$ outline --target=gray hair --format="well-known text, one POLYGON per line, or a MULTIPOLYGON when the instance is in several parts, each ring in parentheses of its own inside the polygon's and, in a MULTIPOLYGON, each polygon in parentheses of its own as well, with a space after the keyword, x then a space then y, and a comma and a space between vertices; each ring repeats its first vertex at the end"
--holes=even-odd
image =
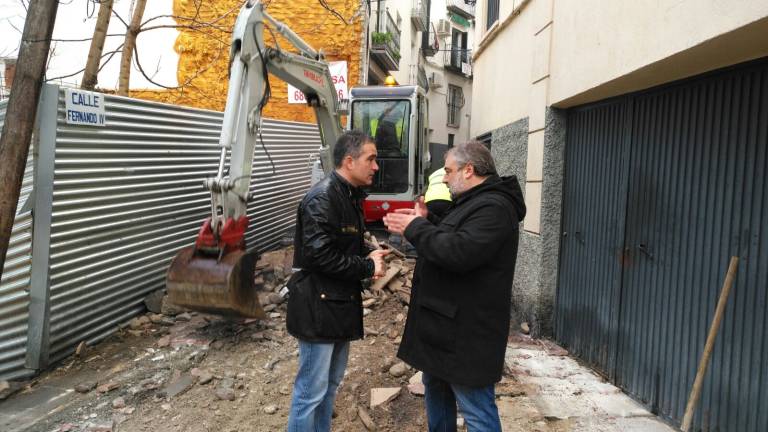
POLYGON ((458 167, 462 167, 468 164, 472 165, 476 176, 484 177, 497 174, 494 160, 489 149, 481 141, 470 141, 455 146, 448 150, 446 156, 449 154, 453 156, 457 163, 458 167))

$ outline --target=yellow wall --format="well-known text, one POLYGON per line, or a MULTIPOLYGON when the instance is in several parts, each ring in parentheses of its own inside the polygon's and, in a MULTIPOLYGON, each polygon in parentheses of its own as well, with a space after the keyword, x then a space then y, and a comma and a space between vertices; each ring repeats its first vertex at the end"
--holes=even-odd
MULTIPOLYGON (((223 111, 226 101, 230 33, 214 29, 202 31, 179 28, 180 32, 175 44, 175 50, 180 54, 177 74, 179 85, 185 84, 182 89, 170 90, 131 90, 130 96, 150 100, 223 111)), ((328 61, 345 60, 348 64, 348 85, 351 89, 360 82, 360 53, 362 34, 362 16, 358 16, 351 25, 347 25, 322 7, 316 0, 269 1, 267 10, 270 15, 286 24, 315 49, 322 49, 328 61)), ((315 122, 314 112, 304 104, 287 104, 287 84, 274 76, 270 76, 272 96, 263 113, 266 117, 296 121, 315 122)), ((218 0, 211 2, 202 2, 199 21, 210 22, 225 14, 242 2, 237 0, 218 0)), ((348 20, 355 15, 360 4, 358 0, 329 0, 326 2, 348 20)), ((174 0, 174 13, 178 16, 190 17, 195 15, 195 3, 191 0, 174 0)), ((238 11, 215 23, 228 30, 233 27, 238 11)), ((291 46, 284 38, 277 37, 282 50, 291 46)), ((271 33, 265 31, 265 39, 268 45, 273 45, 271 33)), ((178 20, 179 25, 184 25, 186 21, 178 20)))

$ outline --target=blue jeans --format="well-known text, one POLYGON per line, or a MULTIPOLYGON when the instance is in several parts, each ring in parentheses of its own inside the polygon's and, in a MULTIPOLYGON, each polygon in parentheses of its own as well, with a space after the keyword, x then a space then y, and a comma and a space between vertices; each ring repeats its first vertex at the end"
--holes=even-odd
POLYGON ((299 362, 297 374, 294 385, 288 424, 288 432, 326 432, 330 430, 334 404, 337 389, 344 375, 349 353, 349 342, 325 343, 312 343, 299 340, 299 362))
POLYGON ((423 373, 422 381, 425 386, 425 400, 429 432, 456 432, 457 428, 456 422, 457 418, 457 403, 460 410, 465 419, 469 432, 501 432, 501 426, 495 399, 495 393, 493 384, 483 387, 471 387, 448 383, 440 378, 423 373))

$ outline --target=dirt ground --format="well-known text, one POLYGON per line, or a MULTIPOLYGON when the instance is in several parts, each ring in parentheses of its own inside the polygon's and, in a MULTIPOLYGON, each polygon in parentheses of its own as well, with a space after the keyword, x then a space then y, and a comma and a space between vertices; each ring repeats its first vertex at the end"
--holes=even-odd
MULTIPOLYGON (((133 320, 109 339, 93 347, 87 347, 52 370, 42 374, 27 387, 27 391, 69 375, 82 377, 75 400, 28 429, 34 431, 84 431, 88 430, 151 431, 255 431, 262 432, 284 430, 287 421, 292 385, 297 365, 297 342, 285 330, 285 306, 283 302, 266 308, 271 318, 264 320, 230 320, 217 316, 191 312, 174 315, 175 310, 164 315, 151 313, 133 320)), ((396 292, 387 289, 365 292, 369 305, 364 319, 366 334, 364 339, 352 343, 347 371, 337 397, 333 431, 366 431, 363 419, 367 414, 380 431, 421 431, 426 429, 423 397, 408 392, 409 381, 417 371, 408 368, 403 375, 395 376, 389 370, 399 362, 395 356, 407 313, 407 296, 397 292, 407 290, 411 262, 398 261, 406 269, 389 284, 396 292), (370 408, 371 388, 401 388, 396 398, 375 408, 370 408)), ((265 304, 273 300, 288 277, 291 248, 271 254, 260 266, 259 284, 263 283, 265 304)))

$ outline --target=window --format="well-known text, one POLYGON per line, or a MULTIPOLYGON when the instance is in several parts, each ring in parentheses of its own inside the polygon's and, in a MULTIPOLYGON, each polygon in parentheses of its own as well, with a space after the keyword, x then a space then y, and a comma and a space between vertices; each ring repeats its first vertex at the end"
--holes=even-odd
POLYGON ((373 185, 366 189, 372 193, 402 193, 407 191, 409 186, 409 137, 410 103, 406 100, 388 100, 384 101, 368 100, 358 100, 353 102, 351 119, 352 129, 357 129, 362 131, 373 138, 376 145, 378 154, 377 159, 379 170, 374 176, 373 185))
POLYGON ((499 16, 499 0, 487 0, 486 21, 486 29, 488 29, 498 20, 499 16))
POLYGON ((457 69, 460 71, 462 68, 462 63, 469 63, 469 50, 467 49, 468 41, 468 34, 466 33, 453 28, 451 38, 451 44, 449 47, 450 58, 448 60, 447 65, 457 69))
POLYGON ((448 147, 449 149, 453 147, 454 146, 455 134, 450 134, 449 132, 448 137, 448 147))
POLYGON ((448 87, 448 115, 447 126, 460 127, 460 111, 464 104, 463 91, 461 87, 450 85, 448 87))

